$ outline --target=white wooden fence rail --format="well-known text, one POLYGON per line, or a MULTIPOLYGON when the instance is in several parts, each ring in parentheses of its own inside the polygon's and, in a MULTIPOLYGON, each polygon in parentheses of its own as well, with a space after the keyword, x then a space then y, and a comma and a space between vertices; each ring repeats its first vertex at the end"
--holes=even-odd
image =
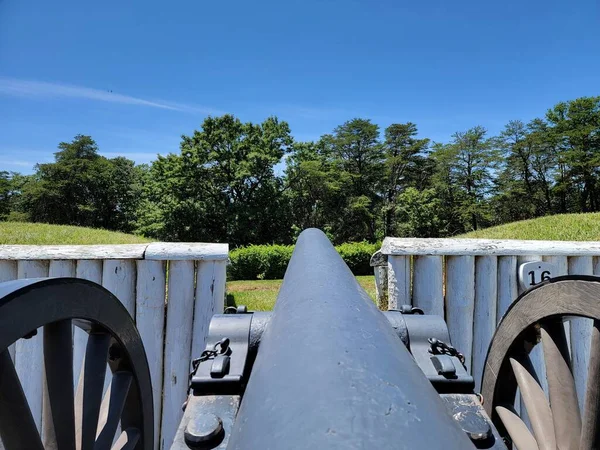
MULTIPOLYGON (((556 266, 553 276, 568 275, 600 275, 600 242, 529 241, 473 239, 427 239, 386 237, 379 254, 371 260, 375 267, 378 294, 388 301, 389 309, 394 309, 403 304, 409 304, 422 308, 426 313, 442 315, 446 319, 452 343, 466 356, 468 369, 472 371, 478 390, 480 383, 487 350, 497 324, 522 290, 519 285, 518 266, 527 261, 546 261, 556 266), (388 274, 382 273, 385 267, 388 274)), ((565 324, 570 345, 576 387, 581 396, 584 392, 589 354, 591 320, 577 319, 565 324)), ((545 384, 545 370, 541 349, 537 349, 531 356, 535 368, 545 384)))
MULTIPOLYGON (((155 449, 169 449, 183 412, 181 408, 187 393, 188 376, 192 358, 197 357, 204 348, 205 337, 212 314, 223 312, 228 252, 228 244, 186 243, 153 243, 149 244, 93 246, 26 246, 0 245, 0 282, 23 278, 54 277, 77 277, 101 284, 119 298, 135 321, 143 342, 150 366, 154 398, 155 436, 155 449)), ((39 429, 44 419, 43 383, 42 332, 30 339, 22 339, 9 349, 39 429)), ((74 329, 74 374, 79 375, 88 335, 81 330, 74 329)))

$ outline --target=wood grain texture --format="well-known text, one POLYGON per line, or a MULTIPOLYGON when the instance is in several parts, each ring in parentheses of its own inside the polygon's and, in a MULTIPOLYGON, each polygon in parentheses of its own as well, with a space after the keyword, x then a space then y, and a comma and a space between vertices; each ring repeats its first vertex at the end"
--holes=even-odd
POLYGON ((595 256, 600 255, 600 242, 588 241, 584 242, 574 241, 508 240, 476 239, 453 239, 447 238, 443 239, 423 238, 400 238, 386 237, 383 242, 381 251, 385 255, 493 255, 501 256, 530 255, 542 254, 547 255, 578 256, 595 256))
POLYGON ((142 259, 147 246, 147 244, 121 244, 119 245, 0 245, 0 259, 7 260, 55 260, 102 259, 142 259))
POLYGON ((442 268, 443 262, 441 256, 415 256, 414 261, 413 288, 412 301, 413 306, 421 308, 425 314, 432 314, 444 317, 443 283, 442 268))
POLYGON ((120 300, 127 310, 132 318, 135 320, 135 300, 136 272, 135 261, 129 260, 106 260, 103 264, 102 285, 120 300))
POLYGON ((154 408, 154 427, 155 435, 154 448, 159 449, 160 416, 162 401, 163 367, 164 322, 166 305, 165 301, 166 287, 165 261, 144 261, 137 261, 136 313, 136 326, 141 337, 149 364, 152 384, 154 408))
POLYGON ((446 260, 446 319, 452 345, 465 355, 467 370, 471 371, 473 340, 473 325, 475 294, 475 262, 473 256, 448 256, 446 260))
POLYGON ((390 256, 388 260, 388 308, 391 310, 397 309, 400 305, 407 304, 411 304, 411 297, 410 293, 411 287, 410 256, 390 256))
POLYGON ((200 261, 197 267, 195 299, 195 307, 192 340, 192 357, 198 357, 205 348, 206 337, 208 333, 208 329, 211 319, 214 314, 222 314, 224 310, 224 305, 226 270, 224 262, 206 261, 200 261))
POLYGON ((502 256, 498 258, 498 281, 497 296, 498 294, 496 321, 499 323, 511 305, 518 296, 517 262, 517 256, 502 256))
POLYGON ((490 342, 496 327, 497 292, 498 284, 498 268, 497 257, 493 256, 478 256, 475 260, 475 297, 473 331, 473 345, 472 374, 475 380, 475 391, 479 392, 481 385, 481 380, 486 357, 490 342))
POLYGON ((145 253, 144 259, 151 260, 188 260, 205 261, 203 260, 226 261, 228 258, 229 249, 228 244, 204 243, 152 243, 147 246, 145 253))
MULTIPOLYGON (((76 384, 80 373, 86 349, 88 337, 88 334, 84 331, 75 326, 74 328, 73 347, 73 363, 74 383, 76 384)), ((76 270, 75 277, 91 281, 98 284, 102 284, 102 268, 103 264, 102 260, 78 260, 76 264, 76 270)))
MULTIPOLYGON (((588 319, 575 318, 570 321, 571 355, 572 353, 572 368, 577 390, 580 409, 583 411, 590 350, 591 338, 592 321, 588 319)), ((593 261, 592 257, 587 256, 569 257, 568 265, 569 275, 593 275, 593 261)))
POLYGON ((170 448, 183 413, 182 406, 187 397, 188 379, 191 358, 192 328, 194 308, 194 283, 195 267, 193 261, 170 261, 168 271, 168 286, 167 319, 164 351, 163 402, 161 425, 160 449, 165 450, 170 448))
MULTIPOLYGON (((43 385, 43 337, 41 332, 36 333, 38 334, 28 339, 19 339, 16 344, 15 359, 15 367, 20 379, 32 413, 36 425, 41 431, 42 411, 43 385)), ((18 261, 18 279, 48 277, 48 261, 18 261)))

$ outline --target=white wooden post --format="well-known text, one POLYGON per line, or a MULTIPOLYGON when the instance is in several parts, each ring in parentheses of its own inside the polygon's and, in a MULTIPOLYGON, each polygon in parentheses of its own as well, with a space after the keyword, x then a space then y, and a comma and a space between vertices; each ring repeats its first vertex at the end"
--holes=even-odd
POLYGON ((200 261, 197 268, 195 306, 192 340, 192 357, 195 358, 199 356, 205 348, 205 342, 210 322, 213 315, 223 313, 224 309, 224 299, 225 293, 224 289, 226 276, 226 261, 200 261))
POLYGON ((474 256, 448 256, 446 260, 446 318, 452 345, 465 355, 467 370, 471 371, 473 340, 473 326, 475 291, 475 271, 474 256))
MULTIPOLYGON (((579 402, 580 409, 583 410, 586 387, 586 383, 589 358, 592 323, 591 319, 575 318, 571 320, 571 327, 570 331, 571 339, 572 368, 579 402)), ((575 256, 569 258, 568 265, 569 275, 593 275, 593 261, 591 256, 575 256)))
POLYGON ((105 260, 103 266, 102 285, 120 300, 127 310, 132 318, 135 318, 135 289, 136 283, 135 260, 105 260))
POLYGON ((164 375, 160 449, 170 449, 178 426, 183 414, 182 406, 187 397, 188 379, 190 368, 190 357, 192 337, 192 323, 194 307, 194 260, 169 261, 168 276, 167 320, 164 353, 164 375))
MULTIPOLYGON (((19 339, 16 344, 15 360, 15 367, 25 393, 35 422, 41 432, 42 411, 43 375, 43 336, 39 331, 36 335, 28 339, 19 339)), ((48 277, 48 262, 35 260, 22 260, 18 262, 18 279, 48 277)))
POLYGON ((494 256, 477 256, 475 260, 475 297, 473 331, 473 353, 472 374, 475 380, 475 388, 477 393, 480 389, 485 361, 490 342, 496 327, 497 294, 498 280, 498 273, 497 258, 494 256))
MULTIPOLYGON (((0 260, 0 283, 17 279, 17 262, 9 260, 0 260)), ((14 363, 15 359, 15 345, 13 344, 9 346, 9 353, 14 363)))
POLYGON ((412 302, 413 306, 421 308, 425 314, 432 314, 444 317, 443 283, 442 268, 442 256, 415 256, 413 270, 413 289, 412 302))
POLYGON ((162 400, 164 325, 165 310, 166 306, 165 301, 166 286, 165 271, 165 261, 137 260, 136 312, 136 326, 141 337, 149 364, 152 385, 154 408, 154 425, 155 437, 154 448, 159 449, 160 417, 162 400))
MULTIPOLYGON (((73 345, 73 362, 74 386, 77 385, 86 350, 88 334, 84 331, 75 326, 74 328, 73 345)), ((76 266, 76 277, 90 281, 98 284, 102 284, 102 260, 78 260, 76 266)))
POLYGON ((518 296, 517 258, 516 256, 502 256, 498 258, 498 290, 497 317, 497 323, 499 323, 510 306, 518 296))
POLYGON ((392 310, 396 309, 403 304, 411 304, 410 287, 410 256, 400 256, 390 255, 388 258, 388 309, 392 310))

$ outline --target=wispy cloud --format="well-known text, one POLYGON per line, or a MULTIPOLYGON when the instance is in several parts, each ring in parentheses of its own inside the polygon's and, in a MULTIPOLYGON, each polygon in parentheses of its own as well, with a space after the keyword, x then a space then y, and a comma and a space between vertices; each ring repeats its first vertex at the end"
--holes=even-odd
POLYGON ((60 83, 16 79, 10 78, 0 78, 0 94, 32 98, 58 98, 62 97, 84 99, 129 105, 149 107, 182 112, 191 113, 214 114, 222 114, 222 111, 203 106, 156 100, 147 99, 116 93, 111 91, 79 86, 60 83))
POLYGON ((0 159, 0 166, 8 165, 12 166, 23 167, 33 167, 36 163, 29 161, 20 160, 4 159, 0 159))

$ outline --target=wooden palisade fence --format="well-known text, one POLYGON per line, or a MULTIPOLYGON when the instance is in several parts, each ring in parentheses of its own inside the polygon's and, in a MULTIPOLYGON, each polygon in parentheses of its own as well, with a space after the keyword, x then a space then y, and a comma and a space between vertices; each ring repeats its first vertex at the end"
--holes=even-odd
MULTIPOLYGON (((488 346, 498 323, 511 304, 524 289, 519 282, 518 269, 521 264, 530 261, 543 261, 551 263, 553 268, 552 277, 564 275, 600 275, 600 242, 529 241, 473 239, 434 239, 394 238, 386 237, 380 250, 371 261, 375 268, 378 295, 383 303, 387 300, 389 309, 396 309, 399 305, 408 304, 421 308, 425 313, 441 315, 447 322, 452 344, 465 355, 467 367, 472 373, 479 389, 488 346)), ((569 333, 573 368, 577 389, 581 396, 585 391, 591 320, 577 319, 571 321, 569 333)), ((545 370, 538 345, 531 356, 534 366, 545 383, 545 370)))
MULTIPOLYGON (((150 367, 154 398, 155 426, 155 448, 169 448, 182 415, 182 405, 186 398, 191 359, 200 355, 211 316, 223 311, 228 253, 228 244, 182 243, 152 243, 148 244, 92 246, 0 246, 0 282, 24 278, 55 277, 74 277, 86 279, 103 285, 121 301, 134 319, 144 344, 150 367)), ((39 428, 42 420, 43 396, 42 337, 39 333, 31 339, 20 339, 10 351, 39 428)), ((79 374, 85 351, 86 333, 76 328, 74 338, 74 374, 79 374)))

